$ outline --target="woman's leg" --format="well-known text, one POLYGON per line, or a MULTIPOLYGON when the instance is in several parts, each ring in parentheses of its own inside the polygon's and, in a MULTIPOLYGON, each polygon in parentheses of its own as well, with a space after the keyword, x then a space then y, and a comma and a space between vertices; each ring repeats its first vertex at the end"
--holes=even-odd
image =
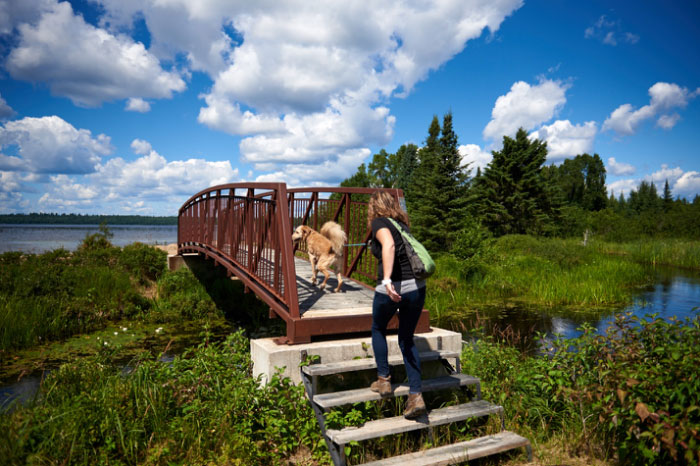
POLYGON ((392 301, 389 296, 384 294, 375 292, 373 301, 372 338, 372 345, 376 363, 378 376, 387 377, 391 374, 388 362, 388 351, 386 339, 387 329, 388 323, 396 312, 397 308, 397 304, 392 301))
POLYGON ((417 290, 402 295, 402 299, 400 303, 398 342, 402 352, 404 364, 409 381, 410 391, 411 394, 421 393, 422 389, 420 360, 417 347, 414 342, 414 333, 424 305, 425 299, 426 288, 424 287, 417 290))

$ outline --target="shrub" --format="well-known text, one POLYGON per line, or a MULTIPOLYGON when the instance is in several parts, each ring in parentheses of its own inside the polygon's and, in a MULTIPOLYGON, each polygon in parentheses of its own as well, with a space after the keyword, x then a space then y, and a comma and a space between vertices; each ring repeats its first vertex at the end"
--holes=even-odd
POLYGON ((137 242, 124 247, 119 256, 119 264, 125 268, 131 275, 138 279, 141 284, 145 284, 148 281, 155 281, 163 274, 166 269, 166 252, 142 243, 137 242))

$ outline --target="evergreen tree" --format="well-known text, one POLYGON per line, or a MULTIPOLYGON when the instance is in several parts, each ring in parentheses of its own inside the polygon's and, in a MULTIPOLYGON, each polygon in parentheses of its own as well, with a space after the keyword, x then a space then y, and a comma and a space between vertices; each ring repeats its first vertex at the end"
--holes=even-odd
POLYGON ((572 159, 567 159, 559 166, 552 165, 544 168, 543 173, 558 189, 560 195, 565 202, 577 205, 586 210, 593 211, 601 210, 606 207, 607 199, 605 183, 606 177, 606 170, 603 162, 599 155, 581 154, 572 159))
POLYGON ((526 131, 520 127, 514 139, 504 135, 502 151, 492 151, 493 158, 484 171, 478 186, 478 209, 482 217, 483 224, 496 235, 516 233, 530 233, 539 234, 550 233, 553 228, 553 221, 558 215, 558 209, 553 200, 554 194, 542 173, 542 166, 546 160, 547 151, 546 142, 529 139, 526 131))
POLYGON ((661 198, 659 198, 656 187, 653 183, 646 181, 642 181, 636 190, 631 191, 628 200, 628 209, 636 213, 652 214, 661 209, 661 198))
POLYGON ((412 224, 412 233, 424 243, 425 247, 432 251, 439 251, 445 240, 438 238, 433 227, 439 224, 443 214, 440 206, 435 204, 434 200, 437 199, 439 187, 436 174, 440 156, 440 136, 441 128, 436 114, 431 121, 425 145, 418 152, 419 163, 414 172, 413 184, 407 193, 407 201, 412 224))
POLYGON ((671 191, 669 185, 668 180, 666 179, 664 187, 663 198, 662 197, 663 208, 664 212, 667 212, 671 210, 673 203, 673 199, 671 191))
POLYGON ((405 195, 412 185, 413 183, 413 176, 418 164, 418 147, 414 144, 403 144, 398 150, 396 154, 399 161, 399 165, 398 172, 396 176, 396 186, 404 191, 405 195))

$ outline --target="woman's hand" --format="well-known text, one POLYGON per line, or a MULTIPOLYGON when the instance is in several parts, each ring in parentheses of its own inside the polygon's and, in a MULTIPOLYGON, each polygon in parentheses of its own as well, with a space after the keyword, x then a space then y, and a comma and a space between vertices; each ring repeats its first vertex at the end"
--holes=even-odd
POLYGON ((401 296, 397 293, 393 285, 393 283, 390 283, 386 285, 386 289, 389 296, 391 300, 395 302, 399 302, 401 300, 401 296))

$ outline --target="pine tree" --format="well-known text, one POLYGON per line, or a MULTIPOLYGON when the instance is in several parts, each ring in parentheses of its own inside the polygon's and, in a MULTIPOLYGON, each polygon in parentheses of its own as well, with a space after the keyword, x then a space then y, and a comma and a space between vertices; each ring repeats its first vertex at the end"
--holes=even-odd
POLYGON ((418 147, 414 144, 403 144, 398 150, 396 154, 399 162, 398 172, 396 178, 396 186, 404 191, 405 196, 408 196, 407 192, 410 191, 413 181, 413 176, 418 164, 418 147))
POLYGON ((672 207, 673 203, 673 199, 671 191, 669 186, 668 179, 666 179, 664 187, 663 198, 662 196, 663 210, 666 212, 670 211, 672 207))
POLYGON ((439 224, 442 215, 440 207, 436 205, 434 201, 437 197, 438 191, 437 178, 436 176, 440 150, 439 138, 441 129, 436 114, 432 120, 424 146, 418 152, 419 163, 413 175, 413 184, 407 197, 407 201, 412 224, 412 233, 423 242, 426 248, 432 251, 440 251, 442 241, 435 237, 433 227, 439 224))
POLYGON ((479 184, 477 203, 484 224, 496 235, 518 233, 522 234, 527 233, 539 234, 550 233, 553 228, 553 221, 558 215, 558 208, 555 204, 553 189, 547 184, 542 172, 542 166, 546 160, 547 151, 546 142, 529 139, 526 131, 520 127, 514 139, 504 135, 502 151, 492 151, 493 158, 484 171, 479 184))

